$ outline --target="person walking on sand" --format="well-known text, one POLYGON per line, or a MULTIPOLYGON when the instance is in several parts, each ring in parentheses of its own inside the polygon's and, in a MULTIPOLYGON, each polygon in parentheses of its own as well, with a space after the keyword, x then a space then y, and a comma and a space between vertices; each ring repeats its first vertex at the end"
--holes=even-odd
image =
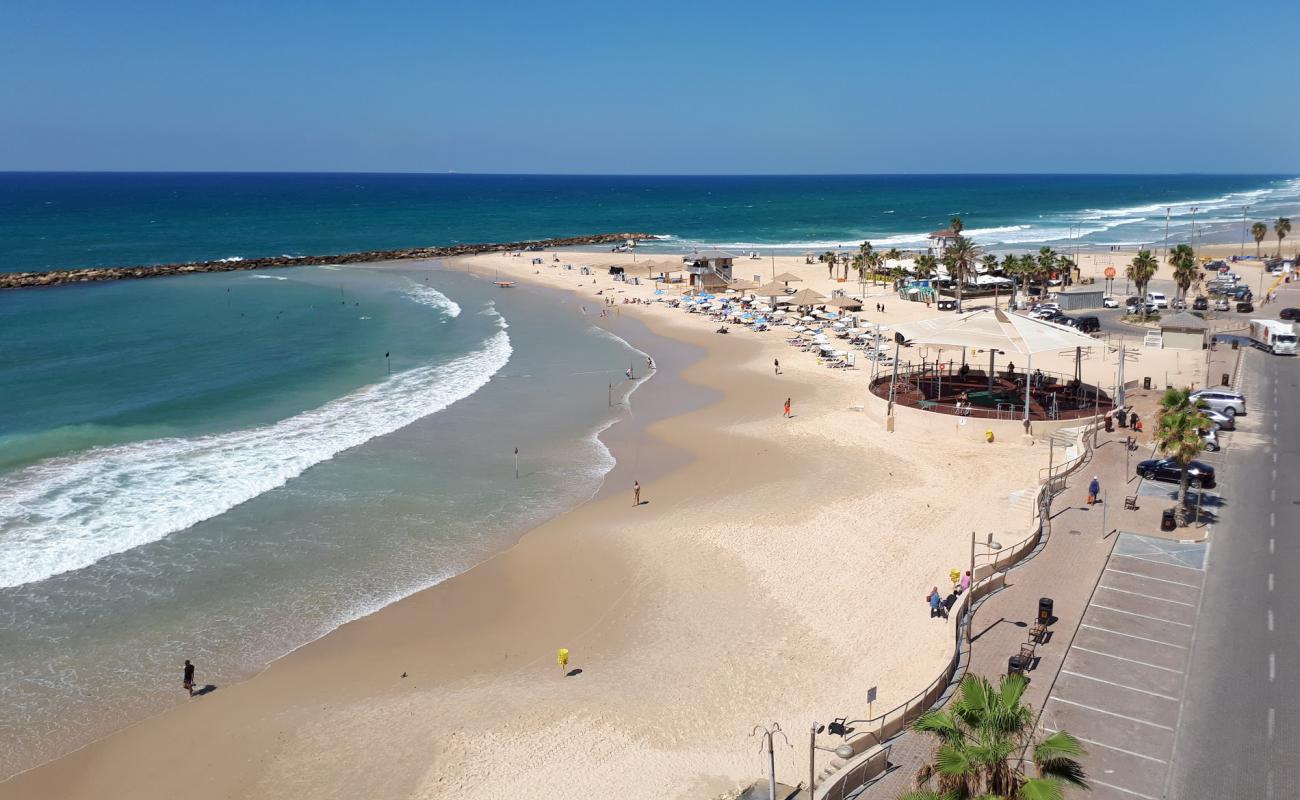
POLYGON ((184 663, 183 678, 183 687, 188 693, 190 697, 194 696, 195 679, 194 681, 195 666, 187 659, 184 663))
POLYGON ((791 398, 787 398, 784 404, 783 411, 783 417, 788 418, 791 416, 791 398))
POLYGON ((1093 505, 1096 501, 1100 491, 1099 477, 1094 475, 1089 485, 1088 490, 1087 505, 1093 505))
POLYGON ((777 376, 781 374, 779 359, 774 359, 774 371, 777 376))
POLYGON ((634 481, 633 492, 634 490, 634 507, 638 507, 641 503, 641 488, 638 481, 634 481))

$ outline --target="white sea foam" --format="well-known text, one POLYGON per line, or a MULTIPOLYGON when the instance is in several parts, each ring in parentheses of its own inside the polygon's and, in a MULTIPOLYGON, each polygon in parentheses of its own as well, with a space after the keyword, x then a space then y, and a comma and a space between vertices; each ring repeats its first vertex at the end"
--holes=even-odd
POLYGON ((428 285, 412 282, 411 286, 406 293, 406 296, 418 303, 434 308, 442 312, 447 318, 457 318, 461 313, 462 309, 457 303, 439 291, 428 285))
POLYGON ((217 259, 217 263, 235 263, 244 261, 246 259, 244 257, 232 256, 234 257, 229 257, 217 259))
POLYGON ((283 281, 288 280, 288 278, 283 276, 270 275, 260 274, 254 274, 248 277, 255 279, 270 279, 274 280, 283 281))
POLYGON ((406 371, 293 417, 262 427, 196 438, 159 439, 97 449, 40 463, 6 477, 0 484, 0 547, 6 555, 0 562, 0 587, 17 586, 90 565, 102 558, 153 542, 217 515, 280 486, 312 466, 378 436, 390 433, 473 394, 508 362, 512 350, 507 332, 500 330, 475 351, 445 363, 406 371))

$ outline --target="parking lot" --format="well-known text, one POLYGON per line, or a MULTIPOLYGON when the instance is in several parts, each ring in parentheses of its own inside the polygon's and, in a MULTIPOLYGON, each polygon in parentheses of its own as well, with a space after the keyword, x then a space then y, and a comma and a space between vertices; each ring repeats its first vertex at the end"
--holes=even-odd
POLYGON ((1178 723, 1186 669, 1204 576, 1208 543, 1184 543, 1120 532, 1043 712, 1042 723, 1048 731, 1065 730, 1080 738, 1089 755, 1083 760, 1093 789, 1090 796, 1102 800, 1161 799, 1178 723))

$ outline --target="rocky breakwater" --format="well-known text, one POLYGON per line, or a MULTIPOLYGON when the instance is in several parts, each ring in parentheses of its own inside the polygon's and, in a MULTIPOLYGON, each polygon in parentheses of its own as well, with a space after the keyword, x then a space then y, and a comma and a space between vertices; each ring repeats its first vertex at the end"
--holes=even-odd
POLYGON ((36 272, 0 273, 0 289, 30 288, 202 273, 332 264, 365 263, 399 260, 443 258, 491 252, 526 251, 590 245, 621 244, 627 241, 654 239, 654 235, 641 233, 611 233, 584 236, 504 243, 466 244, 423 248, 362 252, 338 255, 257 258, 126 267, 85 268, 36 272))

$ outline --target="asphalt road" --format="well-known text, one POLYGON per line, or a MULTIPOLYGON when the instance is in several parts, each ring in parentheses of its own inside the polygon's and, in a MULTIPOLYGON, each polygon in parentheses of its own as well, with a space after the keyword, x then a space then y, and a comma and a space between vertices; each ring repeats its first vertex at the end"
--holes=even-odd
POLYGON ((1186 800, 1234 798, 1290 798, 1300 795, 1300 596, 1300 421, 1297 417, 1297 390, 1300 386, 1300 359, 1272 356, 1253 350, 1247 352, 1242 390, 1247 394, 1248 416, 1240 420, 1231 445, 1215 459, 1224 503, 1214 531, 1165 797, 1186 800))

